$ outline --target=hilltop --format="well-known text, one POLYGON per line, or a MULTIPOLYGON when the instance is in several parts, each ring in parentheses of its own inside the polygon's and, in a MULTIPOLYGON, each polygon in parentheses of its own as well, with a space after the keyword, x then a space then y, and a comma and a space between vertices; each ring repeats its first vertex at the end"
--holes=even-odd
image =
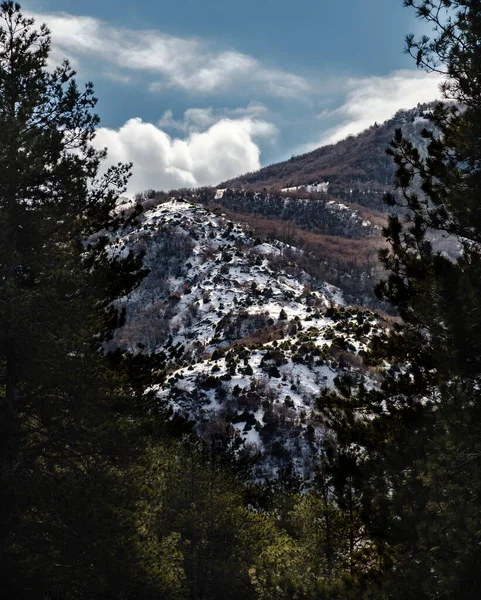
POLYGON ((426 145, 421 135, 422 129, 430 125, 425 115, 432 109, 433 104, 419 104, 416 108, 398 111, 394 117, 381 124, 375 124, 356 136, 349 136, 341 141, 263 168, 258 171, 245 174, 219 184, 218 188, 282 190, 281 189, 313 185, 323 182, 329 183, 328 191, 332 197, 378 210, 385 210, 382 199, 384 193, 392 188, 395 169, 392 159, 385 152, 393 136, 395 129, 402 128, 405 135, 415 142, 418 147, 422 148, 426 145))

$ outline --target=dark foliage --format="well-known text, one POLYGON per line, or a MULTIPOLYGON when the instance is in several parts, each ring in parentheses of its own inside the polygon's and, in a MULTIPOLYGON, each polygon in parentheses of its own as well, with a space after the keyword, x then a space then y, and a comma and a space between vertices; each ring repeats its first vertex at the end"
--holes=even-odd
POLYGON ((480 511, 481 470, 479 433, 480 423, 481 323, 479 318, 481 293, 480 196, 481 50, 481 6, 478 0, 405 1, 414 8, 419 17, 434 26, 435 39, 407 37, 407 50, 414 55, 419 65, 431 71, 445 70, 447 78, 443 88, 446 99, 456 100, 454 104, 436 104, 430 116, 431 126, 422 131, 428 148, 426 156, 398 130, 388 151, 395 161, 397 194, 386 197, 388 204, 399 204, 406 214, 406 221, 391 215, 384 234, 390 246, 381 252, 381 259, 390 276, 378 286, 379 296, 395 305, 403 320, 373 346, 370 359, 385 359, 391 364, 380 389, 367 392, 362 386, 354 395, 351 386, 339 385, 339 395, 324 404, 325 417, 336 423, 341 450, 361 447, 363 456, 354 461, 358 489, 362 493, 363 519, 370 536, 377 545, 383 572, 377 598, 479 598, 481 582, 477 565, 481 540, 476 518, 480 511), (463 250, 456 261, 435 250, 428 238, 433 231, 459 240, 463 250), (368 420, 359 420, 356 415, 367 414, 368 420))

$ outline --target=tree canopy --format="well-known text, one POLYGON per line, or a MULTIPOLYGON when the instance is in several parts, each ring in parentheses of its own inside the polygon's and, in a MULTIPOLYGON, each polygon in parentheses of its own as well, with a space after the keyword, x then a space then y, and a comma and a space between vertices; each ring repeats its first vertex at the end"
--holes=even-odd
MULTIPOLYGON (((480 509, 480 443, 481 307, 480 134, 481 113, 480 96, 481 56, 479 48, 481 17, 481 5, 478 0, 426 0, 421 2, 406 0, 405 5, 414 8, 419 18, 433 26, 434 38, 408 36, 406 48, 420 67, 446 75, 442 89, 446 100, 438 104, 429 116, 430 126, 422 132, 428 144, 425 156, 398 129, 389 150, 397 167, 395 184, 399 193, 387 195, 387 204, 401 206, 406 216, 391 216, 383 234, 390 245, 379 255, 389 275, 378 287, 378 296, 394 305, 402 320, 372 348, 371 360, 391 364, 380 389, 362 392, 352 399, 345 395, 347 413, 338 420, 344 446, 358 445, 364 451, 355 459, 365 521, 370 538, 376 543, 384 565, 380 597, 399 598, 479 598, 481 583, 478 567, 480 535, 477 519, 480 509), (441 236, 454 238, 458 244, 458 259, 453 259, 435 250, 434 240, 441 236), (345 415, 360 410, 371 415, 361 425, 345 415)), ((338 397, 331 409, 336 412, 343 403, 338 397)))
MULTIPOLYGON (((111 302, 134 287, 142 274, 141 257, 112 255, 108 247, 108 232, 121 225, 113 208, 128 179, 131 165, 118 165, 97 176, 106 152, 94 150, 91 143, 98 123, 92 84, 79 89, 68 61, 53 69, 48 64, 51 40, 46 26, 35 29, 33 20, 23 16, 18 5, 9 1, 0 3, 0 320, 0 586, 6 597, 63 597, 68 589, 76 598, 87 585, 92 598, 126 587, 130 575, 112 577, 109 555, 124 553, 131 542, 135 524, 127 517, 122 520, 125 530, 119 533, 116 511, 129 511, 131 499, 120 490, 128 465, 125 444, 130 438, 128 416, 136 412, 135 387, 119 356, 114 361, 103 352, 103 343, 122 319, 111 302)), ((128 450, 132 458, 140 448, 139 441, 128 450)))

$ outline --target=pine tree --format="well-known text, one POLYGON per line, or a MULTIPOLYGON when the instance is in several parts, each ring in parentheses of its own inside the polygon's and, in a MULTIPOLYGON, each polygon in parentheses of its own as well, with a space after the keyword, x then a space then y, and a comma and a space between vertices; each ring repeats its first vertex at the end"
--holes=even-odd
POLYGON ((364 448, 365 459, 360 466, 366 527, 379 548, 380 562, 385 572, 384 593, 390 598, 478 598, 481 594, 481 579, 478 567, 481 539, 478 516, 481 509, 481 396, 479 385, 481 370, 481 129, 481 3, 477 0, 406 0, 405 5, 415 8, 418 17, 434 26, 435 39, 407 37, 407 49, 422 68, 445 73, 446 80, 442 87, 447 102, 438 104, 430 116, 431 126, 422 133, 428 143, 425 157, 398 130, 389 150, 397 166, 396 183, 397 191, 386 199, 405 208, 406 220, 391 215, 384 234, 390 246, 381 252, 381 259, 390 276, 378 288, 379 297, 394 304, 402 320, 384 339, 379 340, 375 351, 394 366, 386 375, 381 390, 363 393, 362 408, 371 412, 371 418, 348 432, 347 443, 355 442, 364 448), (460 249, 457 257, 448 257, 435 246, 436 239, 456 240, 460 249))
POLYGON ((142 451, 142 439, 132 433, 143 422, 134 420, 143 388, 131 377, 139 360, 122 356, 119 352, 105 356, 104 343, 123 320, 111 303, 134 287, 143 273, 139 255, 120 259, 108 247, 109 232, 119 227, 122 217, 113 210, 130 174, 130 164, 111 167, 102 178, 97 176, 106 153, 91 146, 99 118, 92 112, 96 102, 90 82, 82 91, 74 81, 75 74, 67 62, 53 70, 46 68, 52 41, 45 25, 36 30, 32 19, 24 18, 17 3, 3 0, 0 5, 0 153, 0 588, 6 598, 93 598, 148 597, 155 584, 138 564, 149 562, 139 542, 135 490, 129 491, 129 478, 142 451))

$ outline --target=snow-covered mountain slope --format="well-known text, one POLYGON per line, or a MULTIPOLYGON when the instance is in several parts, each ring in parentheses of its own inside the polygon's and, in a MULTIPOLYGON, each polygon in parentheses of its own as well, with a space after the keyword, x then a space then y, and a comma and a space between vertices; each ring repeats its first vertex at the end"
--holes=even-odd
POLYGON ((119 250, 126 248, 145 251, 145 264, 151 270, 138 289, 118 302, 127 309, 127 324, 118 333, 116 342, 132 351, 155 352, 164 357, 165 367, 154 387, 159 401, 168 404, 172 412, 194 421, 197 432, 206 439, 236 448, 237 454, 258 455, 257 476, 264 476, 292 461, 299 472, 308 472, 325 432, 315 418, 315 404, 324 389, 334 385, 336 377, 349 370, 360 383, 365 373, 360 356, 379 325, 373 312, 344 306, 339 290, 326 284, 313 290, 308 276, 292 262, 293 249, 281 243, 260 243, 238 225, 193 203, 171 199, 151 209, 142 216, 140 227, 124 232, 112 245, 119 250))

